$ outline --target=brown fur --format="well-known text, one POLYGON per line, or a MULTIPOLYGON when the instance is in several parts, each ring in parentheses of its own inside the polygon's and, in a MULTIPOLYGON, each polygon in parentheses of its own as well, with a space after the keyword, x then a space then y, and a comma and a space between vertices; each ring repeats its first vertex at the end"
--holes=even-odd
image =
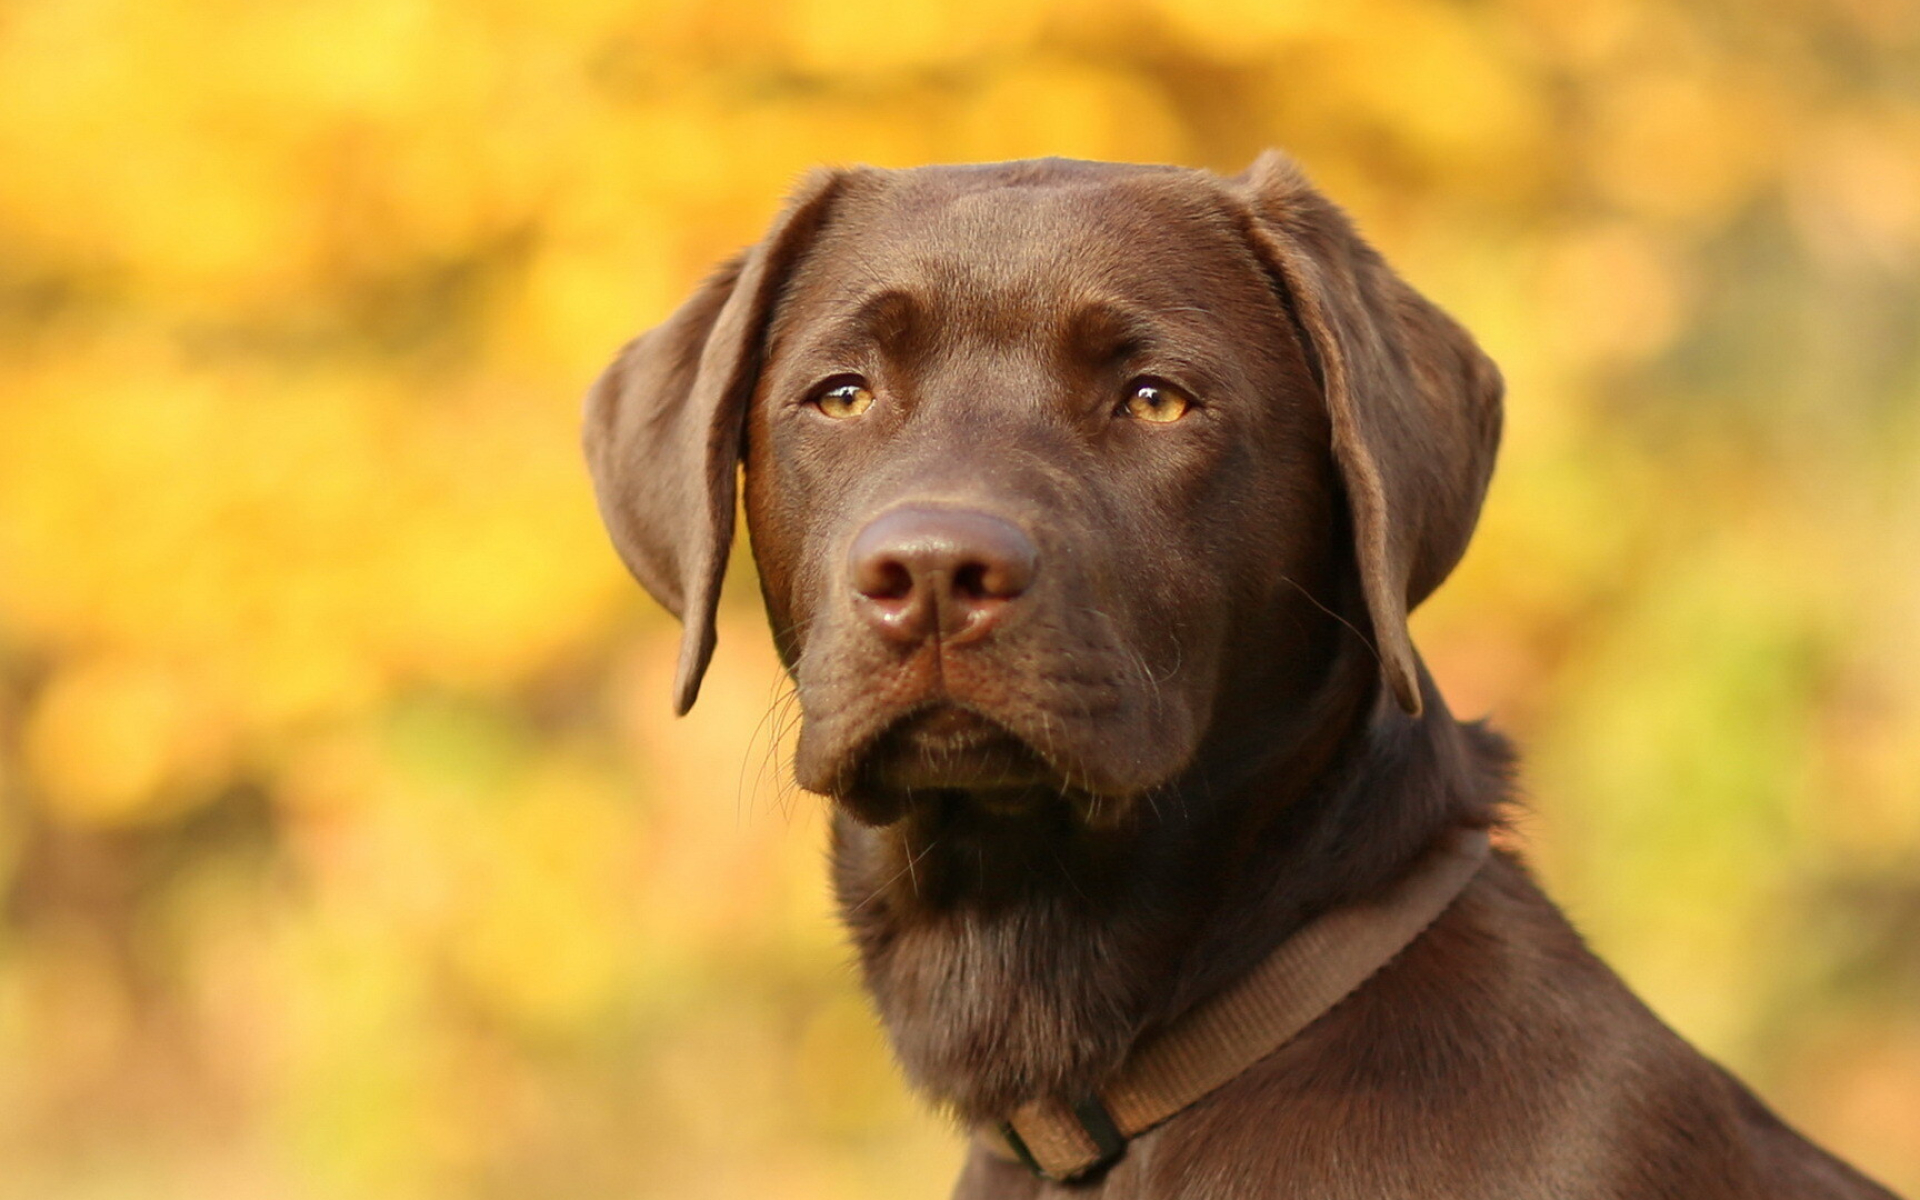
MULTIPOLYGON (((798 779, 835 799, 833 882, 867 982, 910 1081, 966 1122, 990 1121, 1043 1094, 1077 1099, 1108 1081, 1137 1040, 1230 983, 1312 916, 1383 889, 1451 825, 1498 822, 1509 756, 1496 734, 1454 721, 1417 660, 1404 621, 1465 551, 1490 474, 1500 421, 1500 376, 1463 330, 1402 282, 1285 159, 1270 155, 1231 181, 1187 170, 1060 162, 815 174, 761 243, 718 273, 664 325, 629 345, 590 396, 586 447, 613 540, 640 580, 687 624, 676 704, 691 704, 712 645, 712 614, 733 523, 737 466, 768 614, 803 710, 798 779), (1198 406, 1165 426, 1129 417, 1123 401, 1145 379, 1189 392, 1198 406), (834 420, 818 398, 853 379, 874 401, 860 416, 834 420)), ((1065 1190, 976 1148, 958 1187, 961 1196, 1243 1197, 1886 1197, 1886 1193, 1801 1139, 1660 1023, 1593 957, 1512 858, 1501 855, 1406 953, 1283 1049, 1150 1133, 1098 1178, 1065 1190)))

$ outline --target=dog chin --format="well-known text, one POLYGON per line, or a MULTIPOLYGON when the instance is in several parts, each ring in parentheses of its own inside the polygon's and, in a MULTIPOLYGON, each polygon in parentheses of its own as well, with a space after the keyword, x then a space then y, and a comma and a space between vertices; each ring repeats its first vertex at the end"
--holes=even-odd
POLYGON ((1105 787, 993 718, 959 705, 938 704, 917 709, 882 724, 876 732, 831 755, 803 729, 794 767, 803 787, 829 795, 855 818, 869 825, 890 825, 918 807, 963 803, 983 817, 1020 818, 1067 803, 1089 824, 1108 825, 1130 808, 1129 799, 1149 789, 1117 781, 1105 787))
POLYGON ((823 789, 860 817, 882 824, 898 818, 920 797, 961 793, 971 796, 1006 798, 1039 791, 1057 794, 1067 789, 1063 775, 1035 748, 1001 724, 970 709, 950 704, 933 704, 896 716, 870 735, 830 757, 811 753, 804 730, 796 770, 806 784, 807 769, 826 757, 829 769, 820 773, 831 784, 823 789))
POLYGON ((1000 724, 965 708, 937 705, 895 722, 869 747, 859 776, 865 781, 888 790, 905 791, 952 789, 971 791, 1001 791, 1049 785, 1057 782, 1057 773, 1034 748, 1000 724))

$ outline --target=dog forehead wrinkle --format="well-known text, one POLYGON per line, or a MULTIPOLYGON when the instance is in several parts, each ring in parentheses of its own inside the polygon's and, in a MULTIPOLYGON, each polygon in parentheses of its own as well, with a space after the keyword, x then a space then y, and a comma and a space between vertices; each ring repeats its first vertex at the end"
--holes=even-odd
POLYGON ((1129 172, 1103 172, 1053 185, 1021 184, 1019 172, 899 172, 889 185, 844 206, 801 271, 808 276, 829 265, 841 292, 903 287, 919 295, 947 298, 1025 290, 1040 283, 1052 294, 1068 280, 1122 292, 1158 267, 1171 278, 1192 273, 1197 259, 1221 262, 1226 252, 1246 253, 1230 220, 1191 188, 1146 187, 1129 172))

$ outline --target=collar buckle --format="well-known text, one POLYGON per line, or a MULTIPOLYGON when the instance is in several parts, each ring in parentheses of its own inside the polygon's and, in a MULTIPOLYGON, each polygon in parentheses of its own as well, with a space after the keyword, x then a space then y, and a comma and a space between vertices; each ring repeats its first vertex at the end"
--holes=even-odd
POLYGON ((1054 1182, 1066 1182, 1079 1179, 1108 1167, 1125 1154, 1128 1140, 1097 1095, 1090 1095, 1070 1106, 1075 1119, 1096 1150, 1096 1157, 1064 1173, 1056 1174, 1042 1166, 1011 1121, 1000 1123, 999 1132, 1020 1162, 1038 1178, 1054 1182))

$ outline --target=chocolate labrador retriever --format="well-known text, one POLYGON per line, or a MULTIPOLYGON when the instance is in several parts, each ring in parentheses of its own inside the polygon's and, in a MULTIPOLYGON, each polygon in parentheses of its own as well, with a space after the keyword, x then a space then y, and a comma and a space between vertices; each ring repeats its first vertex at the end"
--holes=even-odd
POLYGON ((1270 154, 1233 179, 1177 168, 1058 161, 815 173, 759 244, 721 268, 666 322, 627 346, 591 392, 584 438, 606 526, 632 573, 685 624, 674 703, 690 706, 714 645, 714 609, 733 533, 738 475, 770 625, 804 713, 794 766, 801 785, 833 798, 835 891, 893 1047, 913 1084, 977 1132, 956 1194, 966 1197, 1888 1197, 1888 1193, 1804 1140, 1661 1023, 1590 952, 1509 851, 1485 848, 1505 798, 1509 756, 1498 735, 1452 718, 1408 639, 1407 616, 1463 555, 1487 485, 1501 426, 1501 376, 1462 329, 1398 278, 1286 158, 1270 154))

